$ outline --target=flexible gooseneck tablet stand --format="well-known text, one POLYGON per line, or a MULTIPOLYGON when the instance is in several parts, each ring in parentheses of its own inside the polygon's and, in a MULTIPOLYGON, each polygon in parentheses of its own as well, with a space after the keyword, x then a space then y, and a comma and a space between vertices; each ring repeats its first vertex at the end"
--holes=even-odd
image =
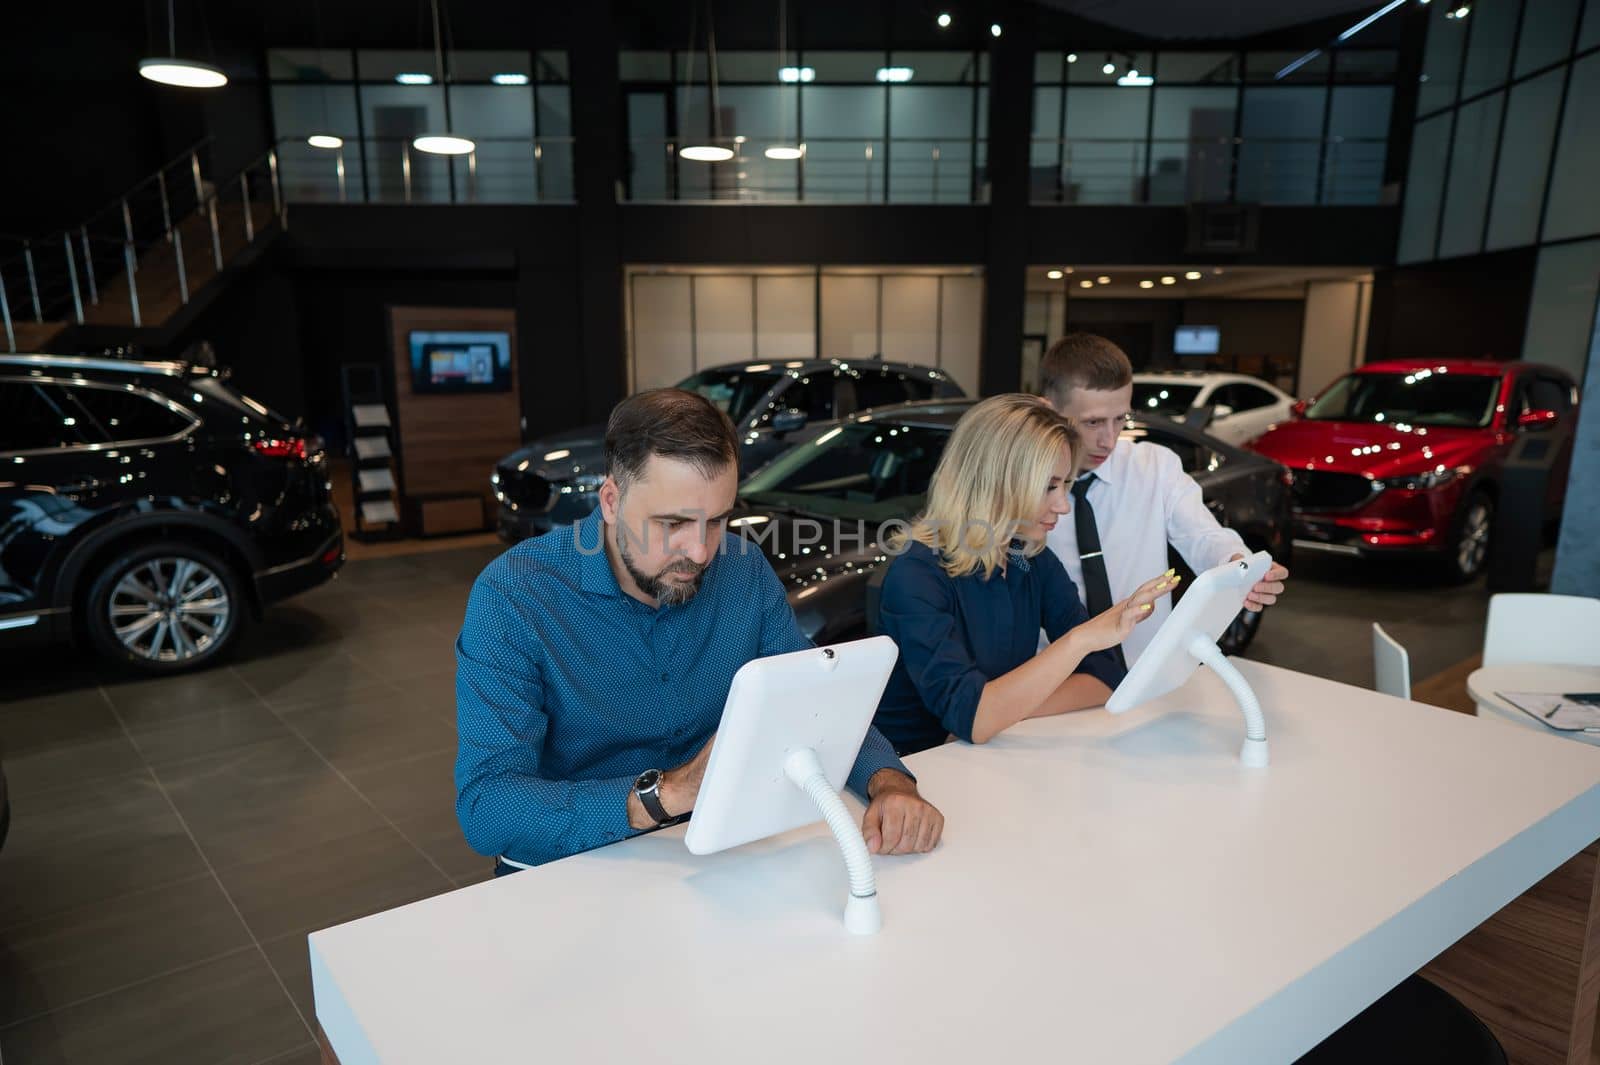
POLYGON ((1269 753, 1264 716, 1258 699, 1246 679, 1221 651, 1215 641, 1199 633, 1191 633, 1184 645, 1187 652, 1202 664, 1211 668, 1224 682, 1234 697, 1245 719, 1246 735, 1240 754, 1241 762, 1248 767, 1259 768, 1269 765, 1269 753))
POLYGON ((850 894, 844 913, 844 924, 853 934, 873 934, 881 928, 882 919, 875 887, 875 876, 870 855, 859 827, 837 792, 829 783, 815 751, 809 747, 790 752, 784 763, 785 776, 815 802, 840 847, 849 876, 850 894))

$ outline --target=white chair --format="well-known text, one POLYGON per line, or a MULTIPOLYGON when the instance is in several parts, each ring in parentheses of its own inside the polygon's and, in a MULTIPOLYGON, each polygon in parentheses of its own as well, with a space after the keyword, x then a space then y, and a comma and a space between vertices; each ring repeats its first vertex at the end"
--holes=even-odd
POLYGON ((1375 688, 1381 693, 1409 700, 1411 696, 1411 685, 1409 656, 1405 647, 1395 640, 1378 623, 1373 623, 1372 630, 1375 688))
POLYGON ((1482 657, 1484 666, 1515 664, 1550 664, 1600 667, 1600 599, 1581 596, 1503 593, 1491 596, 1482 657))

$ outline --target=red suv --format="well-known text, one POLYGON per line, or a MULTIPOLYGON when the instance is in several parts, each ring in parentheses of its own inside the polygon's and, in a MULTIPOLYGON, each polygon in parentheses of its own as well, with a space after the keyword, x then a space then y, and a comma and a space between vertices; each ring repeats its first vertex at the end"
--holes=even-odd
POLYGON ((1437 557, 1452 577, 1463 581, 1478 575, 1487 559, 1500 483, 1507 460, 1522 437, 1538 433, 1545 447, 1530 449, 1554 455, 1542 521, 1556 520, 1564 497, 1579 395, 1571 376, 1558 369, 1538 364, 1481 360, 1403 360, 1369 364, 1339 379, 1312 400, 1297 404, 1292 420, 1274 426, 1248 446, 1292 470, 1295 547, 1361 556, 1420 551, 1437 557))

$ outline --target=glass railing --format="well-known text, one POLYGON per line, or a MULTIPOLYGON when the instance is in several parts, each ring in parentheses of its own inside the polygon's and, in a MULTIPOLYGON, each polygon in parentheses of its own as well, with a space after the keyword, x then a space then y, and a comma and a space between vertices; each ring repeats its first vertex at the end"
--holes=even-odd
POLYGON ((796 148, 797 158, 772 159, 765 152, 778 143, 768 139, 738 137, 716 141, 704 139, 636 139, 631 141, 625 189, 628 200, 642 202, 723 201, 837 203, 936 203, 967 204, 980 201, 984 196, 981 180, 986 165, 985 142, 969 139, 892 138, 886 139, 809 138, 796 148), (682 148, 707 145, 721 147, 733 154, 725 161, 707 162, 681 156, 682 148))
POLYGON ((407 137, 346 138, 338 148, 313 148, 304 138, 284 138, 278 146, 284 196, 290 203, 503 204, 568 203, 573 201, 573 142, 571 137, 512 138, 474 136, 475 150, 462 156, 447 156, 418 151, 407 137))
POLYGON ((1038 203, 1127 205, 1235 202, 1290 205, 1341 204, 1376 204, 1381 198, 1387 142, 1381 138, 1211 138, 1205 139, 1077 138, 1068 140, 1034 139, 1031 150, 1032 201, 1038 203))

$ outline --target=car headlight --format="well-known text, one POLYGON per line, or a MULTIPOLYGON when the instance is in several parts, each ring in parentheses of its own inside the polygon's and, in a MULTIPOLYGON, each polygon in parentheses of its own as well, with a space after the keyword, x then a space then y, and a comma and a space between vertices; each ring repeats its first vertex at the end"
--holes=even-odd
POLYGON ((604 482, 605 474, 584 474, 574 477, 569 481, 560 485, 559 490, 560 494, 595 494, 604 482))
POLYGON ((1374 487, 1379 491, 1394 489, 1416 491, 1434 489, 1450 482, 1468 470, 1464 467, 1451 467, 1439 466, 1434 469, 1411 475, 1385 478, 1374 482, 1374 487))

